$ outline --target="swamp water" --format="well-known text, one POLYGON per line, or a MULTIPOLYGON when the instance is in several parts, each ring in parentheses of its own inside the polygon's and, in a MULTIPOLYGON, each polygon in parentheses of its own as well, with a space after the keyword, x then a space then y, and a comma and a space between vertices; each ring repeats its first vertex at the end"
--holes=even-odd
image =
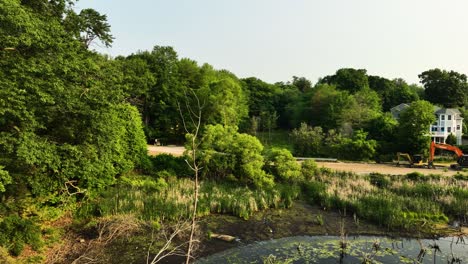
POLYGON ((411 239, 403 238, 397 239, 373 236, 362 236, 348 237, 344 242, 346 247, 338 236, 296 236, 253 243, 248 245, 244 245, 211 255, 197 261, 198 264, 217 263, 444 263, 468 263, 468 237, 446 237, 435 240, 427 239, 411 239))

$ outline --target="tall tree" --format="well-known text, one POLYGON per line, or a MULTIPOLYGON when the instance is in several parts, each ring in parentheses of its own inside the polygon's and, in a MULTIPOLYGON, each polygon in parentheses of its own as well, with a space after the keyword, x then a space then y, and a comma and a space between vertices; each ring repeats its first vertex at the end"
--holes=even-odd
POLYGON ((365 69, 342 68, 338 70, 334 75, 324 77, 319 83, 326 83, 330 84, 335 85, 338 90, 343 90, 351 92, 349 93, 354 93, 362 89, 370 87, 369 86, 367 72, 365 69))
MULTIPOLYGON (((72 7, 66 4, 73 1, 51 1, 43 0, 31 1, 5 0, 0 2, 0 190, 0 200, 9 202, 0 204, 0 222, 13 216, 20 231, 26 217, 36 214, 43 208, 59 207, 63 202, 94 194, 114 182, 117 176, 136 167, 146 154, 146 145, 137 109, 125 102, 122 74, 109 59, 88 50, 64 25, 64 19, 72 7), (23 214, 24 210, 31 210, 32 214, 23 214)), ((9 241, 17 244, 24 241, 9 241)))
POLYGON ((308 90, 312 89, 312 85, 311 81, 305 78, 306 77, 301 77, 293 76, 293 78, 292 85, 296 86, 301 92, 305 92, 308 90))
POLYGON ((441 70, 437 68, 422 72, 419 77, 425 89, 426 99, 432 103, 442 105, 445 107, 451 107, 464 106, 468 95, 468 90, 467 75, 452 71, 441 70))
POLYGON ((393 107, 402 103, 410 103, 414 101, 419 99, 418 94, 414 87, 409 86, 404 80, 400 79, 390 80, 382 77, 376 76, 369 76, 369 85, 371 89, 376 91, 381 99, 382 105, 384 111, 389 111, 393 107))
POLYGON ((400 115, 398 131, 398 141, 401 151, 408 152, 412 154, 427 154, 429 150, 430 139, 429 130, 430 125, 435 121, 434 111, 434 107, 431 103, 421 100, 411 103, 409 107, 402 111, 400 115))

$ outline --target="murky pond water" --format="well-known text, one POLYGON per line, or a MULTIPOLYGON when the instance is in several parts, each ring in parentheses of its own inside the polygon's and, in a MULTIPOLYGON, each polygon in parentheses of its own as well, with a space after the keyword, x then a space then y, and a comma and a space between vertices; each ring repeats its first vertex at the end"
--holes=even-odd
POLYGON ((468 263, 468 237, 448 237, 435 240, 423 239, 396 239, 384 237, 363 236, 355 237, 348 237, 345 241, 335 236, 297 236, 253 243, 248 245, 244 245, 221 252, 196 261, 200 264, 205 263, 445 263, 468 263))

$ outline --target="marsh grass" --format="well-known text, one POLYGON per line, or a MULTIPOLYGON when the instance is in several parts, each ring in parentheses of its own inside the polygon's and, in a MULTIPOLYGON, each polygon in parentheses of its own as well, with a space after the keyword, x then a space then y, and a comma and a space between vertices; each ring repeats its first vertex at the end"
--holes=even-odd
MULTIPOLYGON (((96 200, 80 207, 79 215, 84 216, 95 214, 104 216, 108 215, 133 214, 144 220, 174 220, 189 216, 193 205, 193 181, 186 178, 178 179, 174 178, 166 180, 134 175, 120 180, 117 185, 109 189, 96 200)), ((264 189, 257 189, 246 186, 240 186, 234 183, 228 183, 216 182, 207 180, 200 183, 199 203, 197 212, 199 217, 214 213, 230 214, 247 219, 255 212, 269 208, 289 208, 300 193, 300 188, 294 185, 284 184, 276 184, 274 188, 264 189)))
MULTIPOLYGON (((346 210, 357 218, 367 220, 392 229, 401 229, 428 228, 437 223, 447 223, 451 220, 457 220, 465 224, 468 220, 468 180, 462 173, 451 178, 438 175, 424 175, 417 173, 399 176, 376 174, 364 175, 326 170, 317 170, 315 176, 299 185, 278 183, 272 188, 263 189, 250 187, 233 182, 218 182, 211 180, 201 181, 200 186, 198 216, 205 216, 212 213, 229 214, 248 219, 253 213, 269 208, 286 208, 292 206, 294 200, 303 199, 312 204, 318 205, 327 210, 346 210)), ((192 209, 193 189, 193 182, 187 178, 166 177, 156 178, 138 175, 131 175, 121 178, 117 184, 103 193, 96 199, 82 205, 77 214, 84 216, 101 216, 125 214, 133 214, 143 220, 159 221, 174 220, 189 216, 192 209)))
POLYGON ((418 173, 413 173, 401 176, 393 176, 374 173, 369 175, 359 175, 338 172, 334 173, 323 172, 316 175, 311 181, 304 183, 302 193, 309 202, 320 205, 325 209, 329 208, 342 210, 346 209, 353 212, 359 217, 387 227, 391 229, 402 228, 408 229, 418 227, 428 227, 436 223, 446 223, 451 219, 465 222, 468 218, 468 182, 464 176, 450 177, 445 177, 438 175, 430 175, 426 176, 418 173))

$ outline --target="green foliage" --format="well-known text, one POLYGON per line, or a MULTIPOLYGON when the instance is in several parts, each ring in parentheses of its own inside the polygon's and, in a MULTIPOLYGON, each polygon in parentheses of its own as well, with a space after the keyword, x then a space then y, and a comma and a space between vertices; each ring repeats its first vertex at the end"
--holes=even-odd
POLYGON ((461 187, 463 183, 451 178, 442 178, 436 175, 423 176, 416 173, 415 176, 392 176, 375 173, 368 176, 364 176, 342 173, 320 173, 308 182, 303 182, 303 194, 310 203, 316 204, 324 207, 350 211, 360 217, 389 228, 398 230, 420 228, 425 225, 430 229, 433 223, 448 223, 448 217, 462 219, 466 213, 468 192, 461 187))
POLYGON ((344 90, 353 93, 357 92, 362 89, 370 87, 369 86, 367 74, 367 71, 364 69, 343 68, 338 70, 334 75, 324 77, 320 82, 325 83, 336 85, 339 90, 344 90))
POLYGON ((322 85, 318 85, 306 95, 305 100, 307 100, 304 108, 300 109, 302 112, 302 120, 306 121, 316 126, 320 126, 325 129, 332 129, 341 127, 344 121, 344 114, 350 111, 350 110, 356 103, 348 91, 337 90, 334 86, 323 84, 322 85))
POLYGON ((3 192, 5 192, 5 186, 11 183, 12 183, 12 179, 8 172, 9 171, 2 170, 5 168, 2 166, 0 166, 0 193, 3 192))
POLYGON ((0 224, 0 230, 3 230, 0 233, 0 245, 8 249, 11 254, 18 256, 22 251, 26 243, 27 244, 31 245, 34 250, 37 250, 43 246, 43 242, 41 238, 41 231, 38 225, 31 220, 32 219, 22 218, 16 215, 12 215, 1 219, 0 224))
POLYGON ((368 76, 370 88, 376 91, 381 99, 382 105, 384 111, 389 111, 393 107, 402 103, 409 103, 421 99, 417 92, 420 90, 424 91, 419 87, 415 87, 408 85, 405 81, 401 79, 389 80, 385 78, 377 76, 368 76))
POLYGON ((294 129, 291 134, 292 140, 293 142, 294 152, 296 156, 318 156, 321 154, 323 142, 325 136, 323 131, 321 127, 309 127, 306 123, 302 123, 298 129, 294 129))
POLYGON ((451 145, 455 145, 457 144, 457 140, 456 136, 452 133, 450 133, 445 140, 445 143, 451 145))
POLYGON ((312 179, 319 173, 319 169, 316 162, 314 160, 308 159, 310 160, 306 160, 301 163, 301 171, 303 176, 306 181, 308 181, 312 179))
MULTIPOLYGON (((79 217, 88 217, 92 215, 105 215, 134 214, 143 220, 175 220, 191 215, 193 203, 193 181, 186 179, 179 179, 169 182, 149 177, 133 176, 131 177, 123 177, 116 186, 110 188, 104 192, 96 199, 85 203, 78 212, 79 217)), ((286 208, 291 206, 293 201, 298 197, 300 191, 298 186, 291 184, 278 184, 271 188, 255 189, 230 183, 205 180, 200 183, 200 187, 198 216, 203 216, 212 213, 219 213, 232 214, 247 219, 255 212, 270 208, 286 208)))
MULTIPOLYGON (((265 173, 262 169, 264 161, 261 155, 263 147, 257 138, 246 134, 242 134, 237 132, 236 128, 227 126, 217 125, 207 125, 203 134, 202 143, 199 148, 199 152, 200 162, 204 168, 202 176, 215 179, 232 179, 244 184, 252 184, 256 186, 273 186, 273 177, 265 173)), ((190 152, 190 146, 187 146, 190 152)))
POLYGON ((435 120, 433 105, 426 101, 414 101, 410 106, 401 112, 399 121, 398 136, 398 140, 401 146, 400 151, 411 153, 428 153, 430 141, 430 137, 428 133, 428 128, 435 120))
POLYGON ((242 120, 243 120, 247 117, 248 111, 246 99, 239 80, 230 74, 223 72, 217 74, 218 80, 210 84, 201 93, 205 93, 201 100, 206 104, 206 106, 203 113, 207 124, 221 124, 231 126, 238 126, 242 120))
POLYGON ((352 138, 343 138, 337 147, 337 151, 336 153, 337 157, 346 159, 351 160, 369 160, 373 158, 376 152, 377 142, 374 140, 370 140, 366 139, 368 134, 362 130, 356 130, 352 138))
POLYGON ((179 177, 187 177, 193 175, 193 171, 188 167, 184 156, 179 157, 175 157, 169 154, 160 154, 150 158, 152 163, 152 169, 149 173, 153 175, 161 171, 166 171, 170 172, 179 177))
POLYGON ((390 180, 388 176, 378 173, 372 173, 370 174, 369 175, 370 179, 370 183, 375 186, 379 188, 387 188, 390 184, 390 180))
POLYGON ((424 72, 419 75, 421 82, 424 86, 425 90, 426 99, 432 103, 442 105, 447 108, 461 106, 465 105, 467 99, 468 91, 467 75, 459 73, 459 72, 442 70, 435 68, 424 72))
POLYGON ((285 149, 273 148, 266 151, 265 166, 267 173, 270 173, 275 176, 275 178, 281 181, 288 182, 294 182, 298 181, 302 179, 301 168, 300 166, 290 152, 285 149))

